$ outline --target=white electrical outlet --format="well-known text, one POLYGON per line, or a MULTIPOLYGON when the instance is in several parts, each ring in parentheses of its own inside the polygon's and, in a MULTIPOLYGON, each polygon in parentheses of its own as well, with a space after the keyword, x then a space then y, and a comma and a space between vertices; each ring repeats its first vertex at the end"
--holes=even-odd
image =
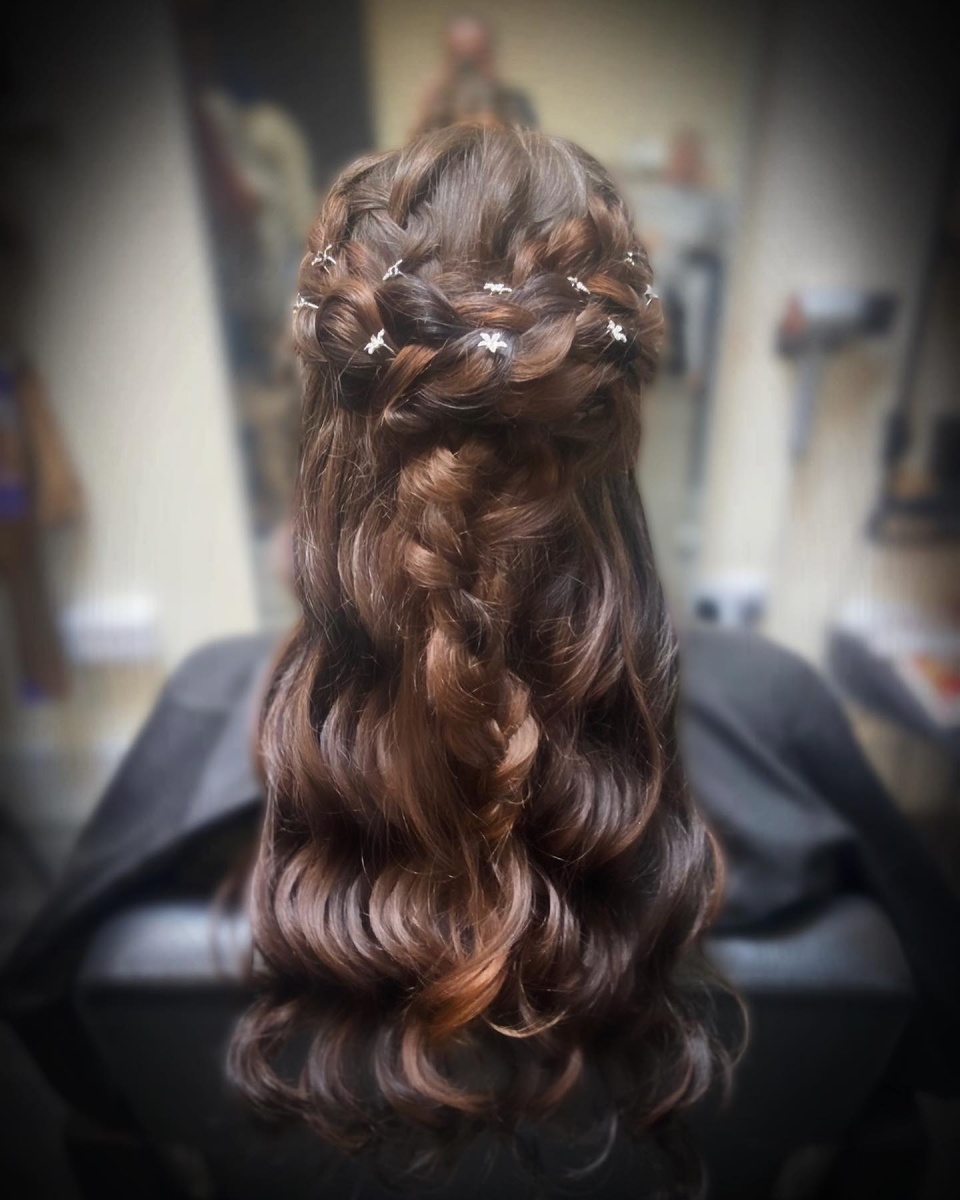
POLYGON ((77 665, 133 664, 156 661, 160 656, 160 641, 157 605, 152 598, 145 596, 126 596, 78 601, 68 606, 62 614, 61 623, 68 657, 77 665))
POLYGON ((692 603, 693 616, 702 621, 728 628, 750 629, 759 625, 766 613, 769 601, 770 586, 768 577, 761 572, 749 571, 728 571, 705 579, 696 589, 692 603))

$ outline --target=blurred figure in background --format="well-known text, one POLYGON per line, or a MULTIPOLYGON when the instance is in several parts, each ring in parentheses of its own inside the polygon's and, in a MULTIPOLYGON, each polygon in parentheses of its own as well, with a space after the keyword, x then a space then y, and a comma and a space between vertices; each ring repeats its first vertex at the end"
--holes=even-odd
POLYGON ((272 374, 275 356, 285 339, 290 290, 316 200, 306 139, 291 114, 278 105, 265 100, 245 102, 221 87, 209 86, 196 98, 201 160, 211 202, 216 206, 215 232, 219 235, 218 262, 225 273, 222 291, 235 322, 245 330, 239 346, 232 338, 232 349, 239 359, 254 368, 272 374), (230 268, 240 276, 232 279, 230 268), (238 228, 247 235, 237 237, 238 228))
POLYGON ((680 526, 681 545, 691 546, 696 539, 695 513, 704 472, 707 444, 707 410, 710 382, 715 364, 722 289, 723 265, 729 252, 727 230, 729 219, 726 202, 712 181, 701 134, 692 129, 681 129, 671 140, 661 178, 644 199, 642 231, 650 248, 651 261, 665 316, 666 336, 663 364, 667 385, 681 388, 682 398, 690 404, 687 464, 687 477, 691 490, 682 505, 688 510, 686 522, 680 526))
POLYGON ((236 374, 238 404, 257 533, 269 533, 286 510, 294 461, 296 406, 294 371, 288 331, 289 300, 305 234, 316 203, 307 141, 295 118, 281 106, 263 99, 245 103, 222 88, 210 87, 196 97, 198 138, 210 200, 214 206, 222 298, 236 374), (247 220, 233 219, 245 210, 247 220), (230 206, 231 199, 247 207, 230 206))
POLYGON ((288 106, 262 93, 247 81, 242 70, 228 68, 209 27, 211 15, 202 3, 194 10, 186 5, 181 15, 181 31, 191 82, 191 103, 196 152, 207 201, 221 309, 235 384, 245 462, 257 535, 268 536, 287 509, 294 462, 296 393, 289 333, 289 306, 304 242, 316 202, 312 156, 306 130, 288 106))
POLYGON ((646 236, 669 323, 667 370, 683 375, 691 392, 703 391, 708 378, 717 322, 720 268, 725 250, 727 217, 725 201, 713 185, 701 136, 693 129, 679 131, 671 141, 660 186, 653 189, 645 207, 646 236))
POLYGON ((537 120, 532 103, 524 91, 506 85, 498 78, 495 63, 495 35, 489 23, 477 16, 463 15, 452 19, 445 29, 445 63, 439 75, 428 88, 413 133, 422 133, 467 119, 536 128, 537 120))

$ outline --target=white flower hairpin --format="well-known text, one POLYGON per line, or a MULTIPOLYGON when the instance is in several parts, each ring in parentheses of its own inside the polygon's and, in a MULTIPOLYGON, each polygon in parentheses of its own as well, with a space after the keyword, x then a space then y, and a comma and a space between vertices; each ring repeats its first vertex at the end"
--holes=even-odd
POLYGON ((658 295, 649 283, 645 289, 643 296, 646 301, 646 307, 654 300, 660 299, 658 295))
POLYGON ((628 339, 626 334, 624 333, 622 325, 615 323, 611 317, 607 324, 607 332, 611 338, 619 342, 625 343, 628 339))
POLYGON ((382 329, 372 337, 366 344, 364 348, 368 355, 373 355, 378 349, 389 349, 385 344, 385 329, 382 329))
POLYGON ((496 354, 507 347, 507 343, 502 337, 499 331, 492 333, 481 333, 480 340, 477 344, 488 350, 491 354, 496 354))
POLYGON ((319 305, 307 299, 301 294, 298 293, 294 306, 294 310, 297 311, 304 307, 308 307, 315 310, 319 308, 319 305))
POLYGON ((497 295, 513 292, 512 288, 504 283, 500 282, 488 282, 483 285, 483 289, 497 295))
POLYGON ((382 277, 383 281, 399 276, 401 272, 399 268, 403 260, 399 259, 389 267, 382 277))
POLYGON ((584 285, 578 277, 568 276, 567 280, 576 291, 589 295, 591 290, 585 285, 584 285))
POLYGON ((310 265, 321 265, 325 267, 329 264, 336 265, 336 260, 330 253, 333 244, 329 244, 322 250, 318 250, 314 255, 310 265))

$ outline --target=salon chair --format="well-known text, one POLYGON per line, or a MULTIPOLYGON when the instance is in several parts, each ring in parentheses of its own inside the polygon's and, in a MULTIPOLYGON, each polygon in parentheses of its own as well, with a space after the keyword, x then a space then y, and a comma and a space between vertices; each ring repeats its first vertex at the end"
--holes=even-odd
MULTIPOLYGON (((375 1200, 392 1195, 366 1167, 334 1156, 303 1131, 275 1131, 256 1123, 230 1093, 222 1069, 229 1029, 248 998, 234 966, 249 934, 239 919, 213 915, 208 901, 181 897, 131 906, 103 923, 89 945, 76 983, 77 1008, 117 1090, 189 1196, 226 1200, 321 1198, 375 1200)), ((749 1046, 735 1073, 732 1095, 723 1107, 711 1102, 694 1115, 694 1130, 710 1178, 710 1197, 741 1200, 785 1194, 776 1187, 811 1148, 839 1148, 882 1077, 908 1017, 913 993, 907 965, 889 921, 870 900, 848 894, 757 935, 714 938, 709 954, 747 1001, 751 1025, 749 1046)), ((506 1200, 534 1195, 513 1173, 468 1154, 452 1181, 433 1191, 414 1189, 407 1195, 506 1200)), ((647 1195, 634 1150, 621 1138, 602 1174, 550 1194, 617 1198, 647 1195)))

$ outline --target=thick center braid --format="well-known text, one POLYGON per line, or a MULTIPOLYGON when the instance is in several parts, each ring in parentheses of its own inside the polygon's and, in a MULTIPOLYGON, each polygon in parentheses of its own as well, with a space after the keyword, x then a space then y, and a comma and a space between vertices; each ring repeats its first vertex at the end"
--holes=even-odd
POLYGON ((507 505, 515 515, 523 502, 509 491, 509 476, 502 463, 503 447, 496 441, 475 436, 465 439, 455 451, 442 445, 403 466, 398 487, 397 522, 406 531, 403 558, 411 584, 424 592, 428 621, 422 668, 425 695, 446 749, 456 761, 471 769, 481 805, 477 814, 484 836, 495 845, 509 835, 537 753, 539 724, 531 710, 530 690, 507 661, 506 635, 515 616, 511 598, 515 593, 502 585, 510 562, 511 539, 493 540, 490 535, 504 532, 490 516, 507 505))
POLYGON ((508 533, 511 513, 514 532, 529 538, 554 509, 537 494, 547 486, 526 460, 521 468, 513 465, 501 438, 468 434, 455 445, 437 444, 405 459, 397 478, 394 519, 384 535, 384 551, 404 566, 411 592, 419 596, 423 620, 419 681, 438 741, 455 775, 466 775, 480 837, 458 876, 446 885, 444 900, 463 914, 472 914, 472 927, 461 927, 427 968, 412 1011, 427 1014, 434 1036, 441 1037, 470 1023, 501 997, 528 926, 533 898, 528 887, 508 889, 513 902, 504 909, 498 880, 503 871, 524 879, 524 849, 511 835, 526 798, 540 740, 540 725, 533 710, 530 688, 513 669, 508 656, 508 633, 516 617, 508 575, 517 542, 508 533))

